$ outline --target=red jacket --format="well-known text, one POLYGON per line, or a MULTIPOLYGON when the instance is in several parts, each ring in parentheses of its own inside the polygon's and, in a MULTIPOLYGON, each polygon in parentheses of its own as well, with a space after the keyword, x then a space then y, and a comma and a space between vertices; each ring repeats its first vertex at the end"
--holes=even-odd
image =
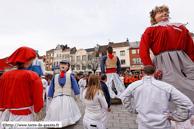
POLYGON ((126 76, 125 78, 124 76, 124 83, 131 83, 129 82, 130 78, 126 76))
POLYGON ((168 24, 166 27, 162 26, 152 26, 147 28, 142 36, 139 48, 139 55, 144 65, 150 65, 154 66, 150 58, 149 49, 151 48, 152 51, 154 55, 158 54, 165 51, 172 50, 181 50, 185 52, 191 59, 194 63, 194 44, 190 34, 189 33, 185 26, 181 25, 178 27, 174 25, 169 26, 168 24))
MULTIPOLYGON (((5 72, 2 76, 0 82, 0 108, 19 108, 28 107, 34 105, 34 112, 39 112, 43 107, 43 97, 42 99, 43 91, 43 87, 42 82, 37 73, 27 70, 21 69, 19 70, 13 70, 5 72)), ((28 109, 24 109, 26 110, 10 110, 11 113, 17 115, 26 115, 31 114, 31 111, 28 109)))

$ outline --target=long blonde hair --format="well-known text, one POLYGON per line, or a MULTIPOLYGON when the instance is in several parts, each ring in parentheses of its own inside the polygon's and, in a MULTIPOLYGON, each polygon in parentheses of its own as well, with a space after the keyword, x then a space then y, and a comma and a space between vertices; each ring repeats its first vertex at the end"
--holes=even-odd
POLYGON ((151 19, 150 18, 151 25, 157 24, 155 17, 157 12, 164 11, 164 10, 168 12, 169 14, 169 8, 167 6, 163 5, 162 6, 158 6, 160 7, 156 6, 155 9, 153 9, 150 13, 150 17, 151 19))
POLYGON ((100 90, 100 92, 104 95, 102 91, 102 90, 99 80, 98 76, 94 74, 91 74, 88 81, 88 86, 86 90, 86 92, 85 99, 89 100, 93 100, 94 96, 96 93, 96 92, 100 90))

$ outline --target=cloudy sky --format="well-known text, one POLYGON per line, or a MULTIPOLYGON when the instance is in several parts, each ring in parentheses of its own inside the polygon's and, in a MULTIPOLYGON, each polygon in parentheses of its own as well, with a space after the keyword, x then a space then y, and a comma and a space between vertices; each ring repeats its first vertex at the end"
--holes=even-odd
POLYGON ((190 23, 186 26, 189 30, 189 31, 194 33, 194 14, 193 12, 194 0, 0 0, 0 59, 8 56, 19 47, 24 46, 28 46, 38 50, 40 55, 45 55, 47 50, 55 48, 59 42, 59 44, 68 44, 69 47, 76 47, 77 49, 94 47, 96 44, 105 45, 109 42, 124 42, 127 38, 131 41, 139 41, 142 34, 149 25, 150 27, 149 16, 149 12, 156 6, 167 5, 170 9, 171 22, 190 23))

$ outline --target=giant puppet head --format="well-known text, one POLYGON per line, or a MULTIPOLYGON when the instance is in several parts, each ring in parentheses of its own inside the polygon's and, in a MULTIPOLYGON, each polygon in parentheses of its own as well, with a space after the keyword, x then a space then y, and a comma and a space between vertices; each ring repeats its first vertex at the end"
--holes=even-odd
POLYGON ((69 61, 65 60, 61 60, 63 61, 60 61, 60 70, 61 72, 65 72, 69 70, 70 65, 69 61))
POLYGON ((163 5, 164 6, 158 6, 160 7, 156 6, 155 9, 154 9, 150 12, 150 16, 151 20, 150 18, 151 25, 157 24, 158 23, 162 21, 166 21, 169 20, 169 8, 167 6, 163 5))

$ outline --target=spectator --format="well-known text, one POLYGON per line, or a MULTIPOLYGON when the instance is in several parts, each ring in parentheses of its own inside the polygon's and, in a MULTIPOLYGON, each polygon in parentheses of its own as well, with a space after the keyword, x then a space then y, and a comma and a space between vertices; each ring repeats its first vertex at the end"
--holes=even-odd
POLYGON ((190 99, 178 90, 171 85, 167 83, 160 81, 156 80, 154 77, 155 69, 153 66, 149 65, 144 67, 144 74, 145 74, 142 80, 137 81, 131 84, 123 93, 120 97, 124 106, 129 112, 134 113, 136 112, 138 115, 137 114, 138 125, 138 129, 170 129, 171 125, 170 120, 179 121, 179 122, 184 121, 188 119, 193 115, 194 111, 194 109, 193 104, 190 99), (170 113, 169 108, 169 101, 172 101, 177 106, 176 110, 172 113, 170 113), (131 98, 134 98, 135 103, 134 107, 131 102, 131 98))
POLYGON ((85 81, 86 78, 84 74, 82 77, 81 75, 81 78, 78 83, 78 84, 80 88, 80 99, 82 102, 83 98, 83 92, 86 86, 86 79, 85 81))
POLYGON ((101 87, 99 80, 97 75, 92 74, 91 76, 90 74, 88 86, 84 91, 83 94, 83 101, 85 106, 86 106, 85 110, 85 114, 83 119, 83 123, 84 129, 98 128, 99 129, 105 129, 104 124, 102 122, 102 109, 108 109, 108 105, 107 103, 101 87))
POLYGON ((106 84, 107 78, 106 74, 102 74, 101 76, 101 80, 100 83, 103 91, 108 105, 108 109, 102 109, 102 115, 103 113, 102 121, 104 124, 105 129, 107 126, 108 115, 111 110, 110 104, 111 106, 111 100, 108 88, 106 84))
POLYGON ((124 84, 126 88, 127 88, 127 87, 130 83, 130 79, 128 74, 127 73, 124 79, 124 84))
POLYGON ((45 80, 45 76, 41 76, 41 80, 43 85, 43 102, 45 97, 47 86, 48 86, 48 82, 45 80))

